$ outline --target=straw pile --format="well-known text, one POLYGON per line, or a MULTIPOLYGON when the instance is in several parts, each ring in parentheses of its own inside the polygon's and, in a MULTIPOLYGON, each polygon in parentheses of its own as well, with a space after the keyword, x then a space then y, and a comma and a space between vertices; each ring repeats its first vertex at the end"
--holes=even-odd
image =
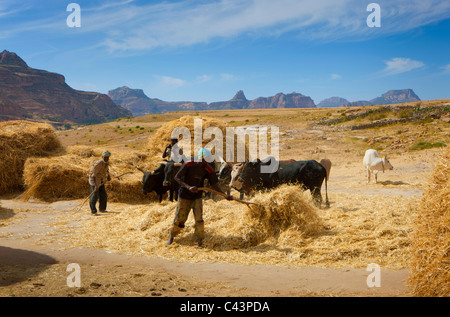
MULTIPOLYGON (((296 234, 300 237, 306 237, 324 229, 323 225, 315 210, 304 197, 302 192, 295 186, 284 185, 268 193, 257 194, 252 201, 261 205, 253 205, 249 208, 239 203, 222 200, 216 203, 208 201, 205 209, 208 210, 206 223, 213 222, 213 232, 207 236, 204 242, 206 246, 228 249, 246 248, 259 245, 269 239, 279 239, 282 234, 288 231, 296 234)), ((139 225, 140 230, 148 230, 149 236, 156 236, 160 239, 166 239, 173 218, 174 206, 169 206, 164 209, 157 208, 149 210, 139 225), (170 215, 166 219, 164 215, 170 215)))
POLYGON ((24 178, 26 189, 21 197, 28 200, 32 198, 48 202, 53 202, 62 199, 80 199, 89 195, 89 187, 86 168, 83 168, 84 162, 80 159, 76 157, 66 156, 51 158, 31 158, 26 161, 24 169, 24 178))
POLYGON ((409 248, 410 242, 411 217, 420 199, 395 196, 344 194, 333 194, 331 198, 335 202, 330 209, 319 210, 315 208, 309 192, 300 192, 296 186, 285 186, 270 192, 258 194, 251 200, 263 204, 263 208, 248 207, 235 201, 219 200, 204 200, 205 239, 203 249, 193 247, 194 220, 191 212, 184 228, 169 248, 165 244, 175 215, 176 203, 166 202, 141 205, 111 204, 109 208, 112 212, 102 217, 90 217, 88 205, 79 212, 64 213, 64 217, 53 227, 57 229, 49 239, 65 240, 68 248, 75 247, 93 248, 134 255, 155 256, 177 261, 194 262, 223 262, 228 263, 297 266, 347 267, 366 268, 369 263, 376 263, 384 268, 403 269, 408 267, 411 253, 409 248), (76 220, 78 227, 69 226, 76 220))
POLYGON ((56 154, 62 151, 63 149, 58 139, 52 126, 46 124, 19 120, 17 121, 0 122, 0 194, 14 192, 22 189, 23 185, 23 180, 22 175, 26 159, 30 157, 47 156, 56 154))
MULTIPOLYGON (((31 158, 26 161, 24 171, 24 177, 26 189, 21 198, 28 199, 32 198, 48 202, 52 202, 63 199, 79 199, 87 197, 89 194, 88 176, 90 168, 94 162, 100 159, 101 151, 90 148, 85 146, 68 147, 67 154, 62 156, 49 158, 31 158)), ((112 152, 110 171, 114 175, 119 176, 126 172, 133 172, 133 174, 129 174, 122 176, 120 180, 113 178, 106 186, 109 201, 114 202, 143 203, 156 199, 156 195, 150 194, 146 196, 140 193, 142 186, 141 182, 142 176, 141 172, 137 171, 136 167, 140 167, 146 169, 150 169, 157 164, 146 161, 147 157, 145 154, 131 151, 125 152, 112 152)))
POLYGON ((411 273, 409 281, 413 294, 417 296, 450 296, 450 148, 447 148, 441 157, 439 163, 434 170, 431 180, 424 194, 420 207, 417 212, 417 218, 414 224, 414 233, 412 239, 412 250, 411 273))
MULTIPOLYGON (((215 118, 204 116, 183 116, 178 119, 170 121, 162 125, 149 140, 147 145, 147 149, 152 157, 155 159, 161 159, 161 155, 169 142, 173 132, 176 128, 185 127, 190 131, 191 140, 183 140, 183 136, 179 136, 179 146, 186 150, 186 145, 190 143, 191 154, 185 151, 184 155, 193 157, 197 154, 194 145, 194 138, 202 139, 202 146, 205 146, 212 141, 219 138, 213 134, 210 139, 203 135, 205 130, 210 127, 217 127, 222 131, 223 139, 223 155, 225 158, 226 152, 226 129, 228 125, 223 121, 215 118), (202 120, 202 136, 194 130, 194 119, 198 119, 202 120)), ((237 158, 237 151, 238 143, 235 137, 234 146, 234 160, 230 160, 231 163, 235 162, 237 158)), ((248 158, 248 145, 245 144, 246 153, 244 158, 248 158)), ((211 152, 214 154, 216 149, 214 147, 211 152)))

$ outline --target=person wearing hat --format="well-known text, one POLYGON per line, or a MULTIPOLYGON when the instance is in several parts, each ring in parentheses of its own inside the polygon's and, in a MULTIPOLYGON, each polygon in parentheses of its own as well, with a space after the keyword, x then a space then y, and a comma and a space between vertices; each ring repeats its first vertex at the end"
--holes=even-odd
POLYGON ((101 154, 102 159, 94 162, 90 170, 89 175, 89 182, 91 195, 90 200, 90 204, 91 214, 95 215, 97 214, 97 210, 96 206, 98 200, 99 202, 99 212, 106 212, 107 202, 107 195, 105 187, 105 182, 111 180, 109 169, 109 159, 111 155, 110 151, 106 151, 101 154))
MULTIPOLYGON (((218 184, 218 180, 215 171, 208 162, 211 158, 211 152, 203 147, 198 153, 198 161, 188 161, 184 163, 174 178, 180 185, 178 202, 175 216, 167 245, 172 244, 174 237, 183 229, 191 208, 193 211, 195 222, 195 229, 194 233, 195 245, 202 246, 204 235, 203 206, 202 201, 202 192, 197 189, 203 186, 204 180, 208 179, 211 187, 217 191, 223 193, 218 184)), ((226 199, 231 200, 234 199, 228 195, 226 199)))
POLYGON ((168 158, 168 160, 175 161, 173 162, 180 163, 186 161, 186 157, 184 155, 182 150, 178 145, 178 139, 174 137, 171 138, 171 143, 166 146, 163 153, 162 158, 168 158))

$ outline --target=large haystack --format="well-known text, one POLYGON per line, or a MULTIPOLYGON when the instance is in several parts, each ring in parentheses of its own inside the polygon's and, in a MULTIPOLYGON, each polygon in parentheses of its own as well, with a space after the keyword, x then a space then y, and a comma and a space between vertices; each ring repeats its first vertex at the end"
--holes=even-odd
MULTIPOLYGON (((222 200, 218 202, 207 201, 205 208, 206 224, 209 233, 205 240, 205 246, 221 250, 240 249, 259 245, 269 239, 282 239, 287 232, 299 238, 295 240, 288 239, 295 244, 304 238, 324 230, 324 226, 315 209, 310 202, 305 199, 305 195, 295 186, 283 185, 268 193, 259 193, 251 200, 261 205, 253 205, 249 208, 241 203, 222 200)), ((174 206, 163 207, 155 206, 147 212, 139 226, 141 230, 148 230, 148 236, 157 237, 162 240, 166 239, 174 216, 174 206)), ((180 238, 181 242, 191 237, 192 229, 189 223, 180 238)))
MULTIPOLYGON (((66 155, 49 158, 31 158, 26 161, 24 171, 24 175, 26 190, 22 196, 25 200, 32 198, 48 202, 52 202, 63 199, 79 199, 87 197, 89 194, 88 173, 90 168, 95 161, 100 159, 101 150, 91 148, 84 146, 76 146, 68 148, 66 155)), ((156 196, 151 194, 146 196, 141 193, 142 183, 141 185, 142 173, 137 168, 151 169, 155 167, 154 163, 148 162, 146 154, 132 151, 122 152, 112 151, 110 172, 118 176, 128 172, 132 172, 121 177, 120 180, 113 178, 106 186, 109 201, 113 202, 144 203, 156 199, 156 196)))
MULTIPOLYGON (((194 139, 196 136, 198 140, 202 139, 202 146, 207 146, 207 144, 215 140, 219 140, 218 136, 212 135, 209 137, 205 136, 205 130, 211 127, 219 128, 222 133, 223 148, 222 149, 224 158, 226 159, 226 143, 227 129, 228 125, 223 121, 218 119, 205 116, 183 116, 178 119, 170 121, 162 125, 149 140, 147 147, 147 149, 155 161, 160 159, 166 145, 170 143, 170 139, 174 130, 178 128, 188 128, 190 135, 190 140, 184 140, 182 136, 179 136, 179 146, 185 149, 186 145, 190 143, 191 152, 189 154, 185 151, 184 155, 194 157, 196 154, 196 148, 194 143, 194 139), (202 121, 202 134, 201 136, 194 130, 194 125, 196 118, 202 121)), ((231 162, 236 162, 237 158, 237 152, 238 142, 236 136, 234 139, 234 155, 233 160, 227 160, 231 162)), ((245 148, 245 158, 248 158, 248 148, 247 144, 244 144, 245 148)), ((211 147, 214 154, 216 149, 211 147)))
POLYGON ((58 139, 52 126, 48 124, 30 122, 18 120, 19 121, 9 121, 0 123, 0 194, 9 193, 21 190, 24 184, 22 176, 25 162, 29 157, 36 157, 53 155, 64 150, 63 149, 58 139))
POLYGON ((414 224, 414 233, 412 237, 412 250, 413 254, 411 264, 411 275, 409 281, 413 294, 417 296, 450 296, 450 146, 442 155, 438 164, 434 170, 431 180, 423 196, 422 203, 417 213, 417 218, 414 224))

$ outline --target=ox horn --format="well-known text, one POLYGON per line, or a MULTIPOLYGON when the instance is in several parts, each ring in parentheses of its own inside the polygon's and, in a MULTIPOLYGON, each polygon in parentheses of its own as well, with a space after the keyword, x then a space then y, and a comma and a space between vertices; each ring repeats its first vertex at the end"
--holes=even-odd
POLYGON ((142 168, 138 167, 136 168, 139 170, 143 173, 145 173, 145 172, 142 168))
MULTIPOLYGON (((144 174, 147 172, 143 169, 139 167, 136 168, 139 170, 144 174)), ((152 173, 152 172, 151 171, 151 173, 152 173)))

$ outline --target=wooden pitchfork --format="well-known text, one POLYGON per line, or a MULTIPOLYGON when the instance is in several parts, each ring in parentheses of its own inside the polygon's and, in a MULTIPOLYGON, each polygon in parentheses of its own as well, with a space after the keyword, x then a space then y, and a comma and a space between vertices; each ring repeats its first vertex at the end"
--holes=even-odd
MULTIPOLYGON (((205 190, 223 197, 226 198, 229 196, 227 195, 222 193, 207 187, 201 187, 197 189, 200 190, 205 190)), ((233 199, 233 200, 247 205, 247 207, 250 207, 250 205, 256 205, 260 206, 261 205, 257 203, 240 200, 231 196, 233 199)))

